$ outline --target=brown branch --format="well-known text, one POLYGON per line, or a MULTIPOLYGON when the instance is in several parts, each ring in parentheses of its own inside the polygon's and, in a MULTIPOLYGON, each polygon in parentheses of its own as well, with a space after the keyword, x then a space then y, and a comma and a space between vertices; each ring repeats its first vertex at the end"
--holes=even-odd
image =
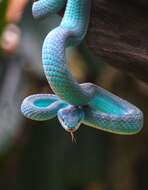
POLYGON ((111 64, 116 67, 121 69, 126 72, 128 72, 137 78, 142 80, 148 83, 148 13, 146 5, 148 5, 147 1, 133 0, 120 1, 110 0, 93 0, 92 13, 91 17, 91 21, 87 38, 87 43, 89 47, 95 55, 102 57, 107 63, 111 64))

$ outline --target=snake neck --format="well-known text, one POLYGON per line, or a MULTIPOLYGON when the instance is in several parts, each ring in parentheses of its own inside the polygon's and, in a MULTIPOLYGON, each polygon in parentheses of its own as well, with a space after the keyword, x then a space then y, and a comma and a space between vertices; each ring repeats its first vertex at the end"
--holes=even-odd
POLYGON ((69 69, 65 54, 65 50, 67 46, 72 45, 78 44, 82 40, 85 35, 88 25, 89 16, 90 10, 90 0, 68 0, 66 10, 60 26, 50 32, 47 36, 44 42, 42 52, 43 65, 46 77, 54 93, 64 100, 71 104, 78 105, 83 105, 89 102, 93 95, 92 91, 78 84, 76 80, 73 77, 69 69))
POLYGON ((73 39, 69 39, 69 41, 71 41, 70 45, 75 46, 73 45, 77 45, 81 42, 85 35, 87 31, 89 21, 90 13, 90 9, 91 5, 90 0, 68 0, 65 12, 62 20, 60 26, 62 26, 64 28, 70 30, 68 31, 73 31, 74 33, 73 39))

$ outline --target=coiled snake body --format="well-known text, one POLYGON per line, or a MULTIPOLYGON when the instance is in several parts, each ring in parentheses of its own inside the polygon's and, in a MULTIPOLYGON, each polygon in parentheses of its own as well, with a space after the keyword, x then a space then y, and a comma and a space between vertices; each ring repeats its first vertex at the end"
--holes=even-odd
MULTIPOLYGON (((70 46, 77 46, 83 39, 87 31, 88 24, 90 13, 90 4, 91 0, 68 0, 64 16, 59 26, 50 32, 47 36, 44 41, 42 52, 42 59, 44 71, 47 79, 55 95, 49 94, 39 94, 30 96, 24 99, 21 108, 22 113, 28 118, 35 120, 47 120, 57 116, 64 129, 71 133, 77 130, 82 122, 83 123, 89 126, 104 130, 110 132, 120 134, 134 134, 140 131, 143 125, 143 114, 138 108, 126 101, 116 96, 102 88, 90 83, 78 84, 76 80, 73 77, 69 69, 65 54, 65 49, 70 46)), ((39 0, 33 4, 33 14, 35 18, 44 17, 59 10, 65 5, 65 0, 39 0)))

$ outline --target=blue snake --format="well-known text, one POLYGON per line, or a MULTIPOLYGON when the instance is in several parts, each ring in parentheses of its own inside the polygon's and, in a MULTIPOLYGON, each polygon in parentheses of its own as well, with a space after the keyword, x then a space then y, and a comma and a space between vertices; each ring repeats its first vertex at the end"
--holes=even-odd
POLYGON ((80 84, 75 80, 70 71, 66 54, 66 48, 72 46, 76 46, 80 44, 87 31, 90 14, 91 0, 40 0, 33 3, 32 11, 35 18, 45 17, 60 10, 66 3, 66 9, 62 20, 59 26, 51 31, 44 40, 42 51, 42 61, 45 75, 52 89, 55 94, 40 94, 32 95, 24 99, 21 106, 21 110, 25 117, 35 120, 42 121, 51 119, 57 116, 63 128, 72 134, 78 129, 81 124, 85 124, 85 125, 113 133, 127 135, 139 133, 143 126, 143 114, 140 109, 128 102, 102 88, 91 83, 86 83, 80 84))

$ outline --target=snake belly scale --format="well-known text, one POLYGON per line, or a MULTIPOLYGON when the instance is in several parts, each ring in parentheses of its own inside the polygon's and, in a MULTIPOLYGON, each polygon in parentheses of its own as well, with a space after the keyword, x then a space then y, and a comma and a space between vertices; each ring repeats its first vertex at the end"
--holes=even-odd
POLYGON ((82 123, 88 126, 114 133, 128 135, 137 133, 143 128, 143 114, 140 109, 128 102, 102 88, 91 83, 78 84, 72 75, 69 68, 68 61, 65 55, 66 48, 79 45, 87 32, 90 14, 91 0, 41 0, 34 2, 32 10, 34 18, 39 18, 47 16, 60 10, 66 2, 66 9, 62 20, 59 26, 51 31, 44 40, 42 51, 42 61, 45 75, 55 95, 51 94, 40 94, 32 95, 24 99, 21 106, 21 110, 25 117, 35 120, 41 121, 50 119, 57 116, 63 128, 67 131, 71 133, 77 130, 82 123))

